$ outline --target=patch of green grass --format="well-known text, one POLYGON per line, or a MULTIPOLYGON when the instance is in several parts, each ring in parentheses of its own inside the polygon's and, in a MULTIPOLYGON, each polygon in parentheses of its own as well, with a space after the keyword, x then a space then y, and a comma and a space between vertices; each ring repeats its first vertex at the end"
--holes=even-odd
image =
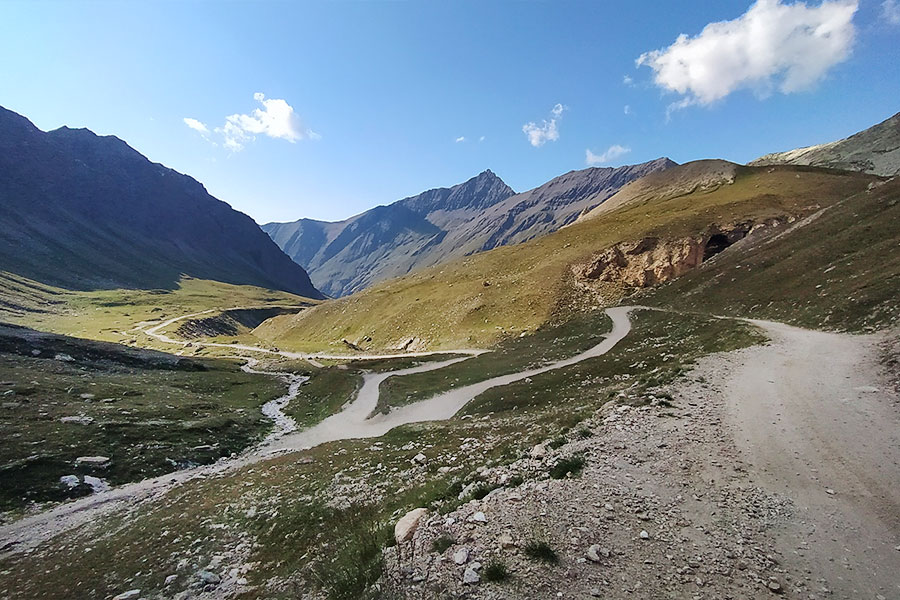
POLYGON ((0 353, 0 393, 3 401, 0 412, 0 480, 0 511, 19 510, 34 502, 57 501, 84 494, 88 489, 81 485, 71 489, 59 482, 64 475, 92 475, 117 485, 174 471, 191 465, 206 464, 244 449, 269 431, 272 423, 259 412, 262 404, 283 394, 285 385, 278 379, 243 373, 236 362, 204 360, 205 371, 168 370, 105 362, 70 362, 0 353), (75 462, 80 456, 105 456, 111 459, 108 466, 92 466, 75 462), (81 422, 63 422, 75 417, 81 422))
POLYGON ((432 552, 440 553, 444 552, 455 544, 455 540, 450 536, 445 534, 437 537, 432 540, 431 548, 432 552))
POLYGON ((507 580, 510 576, 509 570, 504 562, 498 559, 492 559, 484 566, 483 574, 485 581, 499 583, 507 580))
POLYGON ((543 327, 532 335, 521 338, 512 338, 501 342, 495 350, 438 370, 389 378, 382 382, 376 411, 387 413, 391 408, 427 399, 441 392, 479 382, 490 378, 515 372, 573 356, 599 343, 609 328, 609 319, 604 313, 575 315, 565 323, 543 327))
POLYGON ((476 500, 480 500, 484 498, 491 492, 502 487, 498 484, 494 484, 484 482, 486 483, 481 483, 476 486, 471 493, 471 497, 476 500))
POLYGON ((559 558, 556 552, 549 543, 543 540, 530 540, 523 549, 527 556, 535 560, 551 564, 555 564, 559 562, 559 558))
POLYGON ((575 455, 561 459, 554 464, 549 471, 550 476, 554 479, 562 479, 569 476, 577 476, 581 471, 585 464, 585 460, 583 456, 579 455, 575 455))

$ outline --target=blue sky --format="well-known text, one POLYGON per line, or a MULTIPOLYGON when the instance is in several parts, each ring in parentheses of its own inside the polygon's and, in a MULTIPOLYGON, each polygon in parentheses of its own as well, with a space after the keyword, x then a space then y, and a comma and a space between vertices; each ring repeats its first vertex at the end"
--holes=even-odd
POLYGON ((519 192, 567 171, 595 164, 620 165, 667 156, 679 162, 714 157, 744 162, 767 152, 836 139, 872 125, 900 110, 900 2, 837 0, 800 5, 777 0, 661 3, 632 1, 482 2, 116 2, 0 2, 0 105, 25 115, 44 130, 66 125, 118 136, 148 157, 199 179, 213 195, 262 222, 306 217, 336 220, 429 188, 456 184, 489 167, 519 192))

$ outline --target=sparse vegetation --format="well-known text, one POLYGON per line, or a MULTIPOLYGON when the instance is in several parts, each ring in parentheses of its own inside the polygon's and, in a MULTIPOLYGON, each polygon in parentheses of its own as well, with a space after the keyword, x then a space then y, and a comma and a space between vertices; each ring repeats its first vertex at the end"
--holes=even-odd
POLYGON ((485 565, 483 573, 485 581, 498 583, 507 580, 510 575, 509 571, 505 563, 499 559, 492 559, 485 565))
POLYGON ((432 552, 440 553, 444 552, 455 544, 455 540, 451 536, 447 535, 442 535, 437 537, 432 540, 431 548, 432 552))
POLYGON ((557 553, 547 541, 534 539, 528 542, 523 549, 526 555, 535 560, 551 564, 556 564, 559 560, 557 553))
POLYGON ((583 468, 585 463, 584 457, 580 455, 574 455, 559 460, 549 471, 550 476, 555 479, 561 479, 570 476, 575 476, 579 474, 583 468))

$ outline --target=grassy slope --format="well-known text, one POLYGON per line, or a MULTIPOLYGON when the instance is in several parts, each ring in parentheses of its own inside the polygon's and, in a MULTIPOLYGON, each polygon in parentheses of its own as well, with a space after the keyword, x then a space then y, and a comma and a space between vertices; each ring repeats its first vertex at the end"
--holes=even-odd
POLYGON ((284 384, 277 379, 243 373, 235 361, 203 361, 207 371, 184 371, 125 365, 112 360, 68 362, 0 352, 0 391, 3 401, 0 413, 0 471, 0 511, 19 509, 31 502, 61 500, 87 489, 67 491, 59 484, 59 477, 70 474, 93 475, 117 485, 169 472, 187 465, 207 463, 239 451, 265 434, 272 425, 258 410, 262 404, 284 393, 284 384), (77 456, 109 456, 113 462, 105 468, 75 466, 77 456), (62 417, 85 416, 94 420, 88 424, 60 422, 62 417))
MULTIPOLYGON (((709 192, 699 192, 658 202, 645 201, 623 207, 604 216, 516 246, 500 248, 384 283, 354 295, 325 303, 299 315, 272 318, 254 332, 281 347, 297 350, 340 349, 342 337, 354 341, 370 335, 372 348, 385 348, 416 335, 428 341, 431 349, 489 345, 523 331, 532 331, 550 320, 571 295, 570 265, 586 262, 594 254, 615 243, 649 236, 676 237, 696 233, 712 224, 789 215, 805 215, 864 189, 874 178, 862 175, 795 167, 761 168, 739 168, 735 183, 709 192)), ((619 300, 614 289, 609 291, 609 302, 619 300)))
POLYGON ((647 304, 729 315, 778 320, 808 327, 856 331, 865 331, 889 326, 900 318, 900 181, 893 180, 870 191, 856 195, 835 205, 808 223, 778 238, 763 241, 734 252, 725 252, 714 260, 670 283, 647 293, 638 301, 647 304))
POLYGON ((90 339, 128 343, 133 339, 143 346, 153 346, 149 338, 130 330, 138 323, 144 321, 157 321, 214 308, 267 305, 303 305, 313 301, 281 291, 183 277, 178 288, 173 290, 146 290, 128 289, 75 292, 43 285, 0 271, 0 321, 24 325, 40 330, 90 339))
POLYGON ((466 483, 478 481, 477 467, 510 464, 540 441, 583 435, 575 425, 620 392, 633 403, 645 402, 648 386, 667 383, 698 355, 750 344, 759 339, 743 324, 680 314, 643 312, 636 314, 634 334, 606 356, 485 394, 466 410, 477 418, 458 418, 442 422, 401 427, 376 440, 351 440, 326 444, 303 454, 313 462, 299 461, 296 455, 277 458, 214 480, 188 482, 157 503, 143 506, 126 521, 102 524, 67 533, 40 551, 0 562, 0 580, 14 597, 65 598, 76 592, 96 598, 138 587, 148 597, 161 590, 164 576, 177 573, 179 581, 165 592, 172 596, 197 578, 194 572, 224 550, 243 543, 250 553, 229 560, 256 564, 248 576, 252 586, 240 598, 293 598, 318 583, 330 598, 362 598, 362 588, 377 577, 381 545, 387 543, 386 527, 407 510, 421 505, 446 512, 463 502, 456 496, 466 483), (428 458, 427 468, 412 467, 410 459, 421 450, 428 458))

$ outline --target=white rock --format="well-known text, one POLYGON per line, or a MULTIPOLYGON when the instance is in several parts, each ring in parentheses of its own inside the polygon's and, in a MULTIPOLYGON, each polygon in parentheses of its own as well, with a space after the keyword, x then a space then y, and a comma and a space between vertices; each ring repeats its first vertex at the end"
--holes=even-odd
POLYGON ((505 549, 516 547, 517 545, 512 536, 508 533, 502 533, 499 538, 498 541, 501 547, 505 549))
POLYGON ((110 489, 110 485, 103 479, 88 475, 84 475, 84 482, 91 487, 94 493, 102 492, 106 491, 110 489))
POLYGON ((398 544, 403 543, 410 540, 424 517, 428 513, 428 509, 424 508, 417 508, 407 513, 396 523, 394 531, 395 539, 398 544))
POLYGON ((471 566, 465 569, 463 577, 463 583, 469 585, 474 585, 480 583, 480 576, 471 566))
POLYGON ((459 565, 463 565, 468 561, 469 555, 469 550, 464 547, 458 550, 453 554, 452 558, 455 564, 459 565))
POLYGON ((601 561, 600 552, 600 545, 594 544, 589 547, 586 553, 587 559, 595 563, 599 563, 601 561))
POLYGON ((473 514, 467 518, 467 522, 478 523, 484 523, 488 521, 484 513, 479 511, 473 514))
POLYGON ((177 575, 173 574, 166 577, 164 582, 164 586, 168 586, 175 582, 177 578, 177 575))
MULTIPOLYGON (((55 355, 54 359, 58 361, 67 362, 74 362, 75 359, 71 356, 67 354, 60 353, 55 355)), ((129 591, 125 593, 130 593, 129 591)), ((138 592, 139 595, 139 589, 138 592)), ((131 596, 134 597, 136 596, 131 596)))
POLYGON ((640 533, 640 538, 646 540, 650 538, 650 535, 646 530, 642 530, 640 533))
POLYGON ((75 475, 67 475, 60 477, 60 483, 67 486, 67 487, 72 488, 77 487, 80 483, 79 478, 75 475))
POLYGON ((422 465, 427 461, 427 457, 423 454, 419 453, 415 456, 414 456, 411 462, 422 465))
POLYGON ((530 452, 531 458, 535 459, 539 459, 545 457, 547 453, 546 446, 543 444, 539 444, 534 446, 530 452))
POLYGON ((115 596, 112 600, 130 600, 138 598, 140 595, 140 589, 134 589, 122 593, 115 596))
POLYGON ((83 456, 76 458, 75 462, 78 464, 96 466, 105 466, 112 460, 108 457, 102 456, 83 456))

